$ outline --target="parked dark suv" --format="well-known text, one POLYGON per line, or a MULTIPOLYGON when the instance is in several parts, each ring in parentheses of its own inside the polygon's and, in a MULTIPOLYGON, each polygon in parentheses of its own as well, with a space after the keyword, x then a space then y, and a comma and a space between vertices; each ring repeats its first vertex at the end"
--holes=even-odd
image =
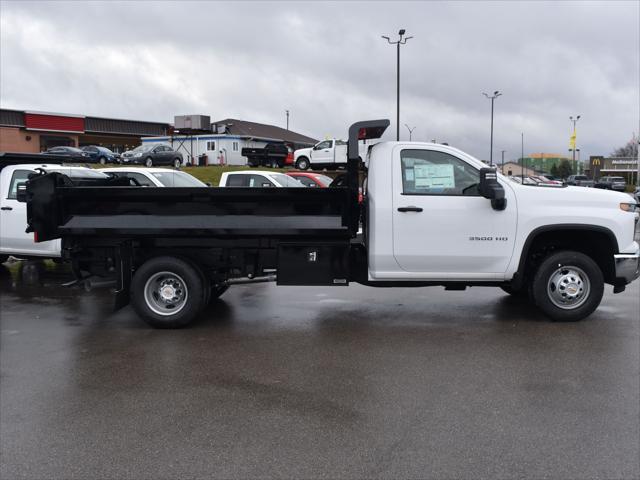
POLYGON ((119 155, 113 152, 109 149, 104 147, 98 146, 86 146, 82 147, 82 151, 86 152, 89 156, 91 162, 94 162, 102 164, 111 163, 119 163, 119 155))
POLYGON ((594 184, 595 188, 607 189, 612 190, 621 191, 625 191, 626 185, 626 181, 624 177, 614 176, 606 176, 601 178, 594 184))
POLYGON ((122 164, 142 164, 148 167, 156 165, 171 165, 177 168, 181 166, 183 162, 183 158, 181 153, 174 150, 170 146, 159 144, 144 144, 134 149, 123 153, 120 159, 122 164))

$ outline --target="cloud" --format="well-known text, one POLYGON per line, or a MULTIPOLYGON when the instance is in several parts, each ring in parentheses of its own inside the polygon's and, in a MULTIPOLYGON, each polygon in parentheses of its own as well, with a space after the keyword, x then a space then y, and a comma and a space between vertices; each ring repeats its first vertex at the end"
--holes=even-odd
POLYGON ((507 160, 520 154, 520 131, 525 133, 525 152, 567 152, 570 129, 569 115, 580 114, 578 143, 583 155, 606 154, 626 142, 639 127, 639 8, 637 2, 386 2, 233 2, 1 2, 0 7, 0 103, 2 107, 53 111, 170 122, 175 114, 204 113, 215 119, 230 117, 284 125, 286 108, 291 111, 291 129, 322 139, 325 135, 345 136, 348 125, 359 119, 387 117, 393 120, 388 138, 395 136, 395 49, 379 37, 384 34, 393 36, 401 26, 413 37, 401 50, 401 136, 408 138, 405 122, 415 128, 413 139, 446 141, 481 158, 488 158, 490 103, 481 93, 498 89, 504 94, 496 100, 494 153, 505 149, 507 160))

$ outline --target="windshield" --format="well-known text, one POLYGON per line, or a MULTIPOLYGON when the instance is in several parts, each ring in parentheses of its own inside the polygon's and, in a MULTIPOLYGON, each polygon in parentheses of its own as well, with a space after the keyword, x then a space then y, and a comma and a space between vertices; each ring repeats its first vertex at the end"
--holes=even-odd
POLYGON ((132 150, 132 152, 142 152, 150 150, 152 147, 153 149, 153 145, 142 145, 132 150))
POLYGON ((163 186, 168 187, 206 187, 207 185, 189 174, 182 172, 152 172, 152 175, 161 182, 163 186))
POLYGON ((284 174, 279 173, 275 173, 270 176, 281 186, 284 187, 304 187, 304 185, 298 181, 291 177, 284 174))

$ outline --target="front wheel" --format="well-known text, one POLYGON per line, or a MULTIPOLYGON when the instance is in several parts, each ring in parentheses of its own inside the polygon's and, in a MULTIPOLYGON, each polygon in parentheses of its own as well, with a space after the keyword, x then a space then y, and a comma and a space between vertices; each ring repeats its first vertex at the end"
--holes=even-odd
POLYGON ((179 158, 177 158, 173 160, 173 165, 175 169, 179 169, 181 167, 182 163, 180 159, 179 158))
POLYGON ((310 165, 309 159, 305 157, 301 157, 297 160, 296 164, 296 168, 300 170, 305 170, 309 169, 310 165))
POLYGON ((591 314, 600 304, 604 290, 604 278, 601 270, 595 261, 583 253, 572 251, 562 251, 550 255, 541 263, 533 279, 531 290, 534 302, 547 316, 557 321, 579 321, 591 314))
POLYGON ((106 165, 107 161, 105 157, 100 157, 99 159, 99 163, 102 165, 106 165))
POLYGON ((145 166, 148 167, 152 167, 153 165, 153 159, 150 157, 148 157, 145 161, 145 166))
POLYGON ((131 285, 131 302, 134 309, 143 320, 154 328, 179 328, 184 327, 191 323, 205 305, 206 295, 203 278, 194 267, 180 258, 170 257, 156 257, 147 261, 135 272, 131 285))

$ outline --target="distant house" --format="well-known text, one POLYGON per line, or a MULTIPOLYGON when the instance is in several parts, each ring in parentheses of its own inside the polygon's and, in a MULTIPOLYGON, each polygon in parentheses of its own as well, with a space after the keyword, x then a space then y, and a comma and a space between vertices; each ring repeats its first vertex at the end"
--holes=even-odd
POLYGON ((175 130, 169 135, 142 139, 142 144, 159 143, 168 144, 182 153, 186 163, 198 163, 200 156, 206 156, 207 164, 246 165, 247 158, 241 155, 242 149, 246 147, 261 147, 270 142, 286 142, 293 150, 315 145, 318 141, 310 137, 277 126, 242 120, 228 118, 211 123, 210 131, 206 132, 202 131, 185 133, 175 130))
POLYGON ((501 166, 501 170, 504 175, 511 176, 521 176, 524 172, 524 176, 534 175, 537 173, 534 169, 525 167, 526 168, 522 168, 520 164, 513 162, 508 162, 501 166))

